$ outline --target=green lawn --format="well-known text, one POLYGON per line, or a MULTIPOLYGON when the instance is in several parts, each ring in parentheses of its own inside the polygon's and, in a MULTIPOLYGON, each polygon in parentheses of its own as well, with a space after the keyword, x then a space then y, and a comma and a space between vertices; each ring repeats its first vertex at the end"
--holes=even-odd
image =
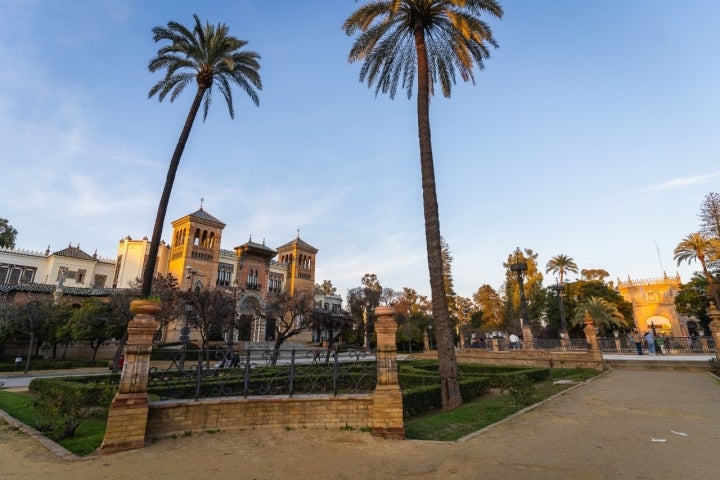
MULTIPOLYGON (((83 420, 77 429, 73 438, 62 439, 57 442, 69 451, 79 456, 84 456, 93 453, 101 444, 104 437, 107 419, 105 412, 99 412, 83 420)), ((21 393, 9 392, 0 390, 0 408, 16 419, 34 428, 37 426, 33 406, 33 396, 25 392, 21 393)))
MULTIPOLYGON (((409 439, 426 440, 453 441, 501 420, 522 409, 526 406, 506 392, 502 394, 496 390, 475 400, 467 402, 451 412, 438 412, 422 415, 405 421, 406 437, 409 439)), ((583 381, 598 373, 590 370, 574 370, 566 369, 562 371, 556 370, 552 372, 553 379, 535 384, 535 390, 532 397, 533 403, 541 401, 572 386, 572 384, 553 385, 554 380, 563 379, 583 381)))

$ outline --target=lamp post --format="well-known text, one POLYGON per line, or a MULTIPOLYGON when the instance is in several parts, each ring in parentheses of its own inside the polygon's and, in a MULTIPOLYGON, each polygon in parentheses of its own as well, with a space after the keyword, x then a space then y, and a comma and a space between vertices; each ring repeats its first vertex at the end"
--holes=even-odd
POLYGON ((529 317, 527 309, 527 304, 523 284, 523 274, 528 268, 527 264, 518 246, 515 252, 515 263, 510 264, 509 269, 517 274, 517 278, 519 290, 521 313, 521 328, 524 324, 529 326, 529 317))
POLYGON ((429 340, 430 350, 434 349, 433 348, 432 336, 432 332, 433 326, 431 325, 428 326, 429 336, 429 340))
POLYGON ((564 285, 558 283, 555 285, 550 286, 550 289, 556 292, 558 296, 559 311, 560 317, 561 326, 560 331, 560 336, 562 339, 566 338, 568 333, 567 330, 566 318, 565 318, 563 297, 564 291, 564 285))

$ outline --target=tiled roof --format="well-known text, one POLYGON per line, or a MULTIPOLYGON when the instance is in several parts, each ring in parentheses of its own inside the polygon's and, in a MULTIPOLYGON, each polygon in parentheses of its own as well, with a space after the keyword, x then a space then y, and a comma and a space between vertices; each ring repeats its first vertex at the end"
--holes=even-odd
POLYGON ((86 260, 96 260, 96 258, 90 255, 83 251, 78 247, 73 247, 70 244, 68 247, 62 250, 53 253, 52 255, 54 255, 72 258, 86 260))
POLYGON ((298 237, 293 240, 277 248, 278 250, 290 247, 295 245, 300 248, 312 251, 313 253, 317 253, 318 251, 317 249, 298 237))
MULTIPOLYGON (((62 287, 63 295, 80 296, 109 296, 115 294, 128 292, 132 294, 139 294, 139 289, 106 288, 98 289, 79 287, 62 287)), ((26 292, 33 293, 53 294, 57 287, 53 284, 34 284, 0 284, 0 293, 26 292)))
POLYGON ((202 220, 216 223, 220 224, 224 227, 226 224, 222 222, 216 218, 205 211, 201 208, 195 212, 190 214, 189 216, 198 219, 202 220))

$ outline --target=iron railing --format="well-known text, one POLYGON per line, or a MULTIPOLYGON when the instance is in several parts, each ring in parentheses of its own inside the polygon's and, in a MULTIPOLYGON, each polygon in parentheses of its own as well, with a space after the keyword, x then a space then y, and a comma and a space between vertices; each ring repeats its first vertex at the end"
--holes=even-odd
MULTIPOLYGON (((670 337, 656 338, 656 352, 660 354, 691 354, 714 353, 717 351, 717 347, 712 337, 708 336, 695 336, 693 337, 670 337)), ((603 352, 612 353, 637 353, 637 349, 634 342, 630 339, 626 337, 618 338, 600 338, 600 347, 603 352)), ((647 352, 647 343, 643 340, 642 347, 643 351, 647 352)))
POLYGON ((374 357, 369 357, 363 350, 313 349, 293 349, 286 350, 260 349, 235 350, 231 352, 224 350, 177 350, 170 352, 153 352, 147 390, 151 398, 166 399, 194 399, 225 396, 285 395, 292 397, 299 394, 331 394, 368 392, 375 388, 377 380, 377 367, 374 357))

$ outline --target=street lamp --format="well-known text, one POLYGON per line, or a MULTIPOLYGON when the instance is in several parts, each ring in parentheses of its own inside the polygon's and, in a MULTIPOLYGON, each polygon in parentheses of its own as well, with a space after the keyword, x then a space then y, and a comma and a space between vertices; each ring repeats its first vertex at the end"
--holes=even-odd
POLYGON ((432 332, 433 326, 431 325, 428 326, 429 334, 429 339, 430 349, 431 351, 433 346, 432 337, 432 332))
POLYGON ((549 287, 552 290, 556 292, 558 296, 559 310, 561 324, 560 335, 563 339, 567 337, 567 326, 564 311, 563 295, 564 293, 564 285, 558 283, 549 287))
POLYGON ((521 327, 526 324, 529 325, 529 317, 527 309, 527 304, 523 284, 523 272, 527 271, 528 267, 526 262, 518 246, 515 252, 515 263, 510 264, 509 268, 512 272, 516 272, 519 289, 521 312, 521 327))

